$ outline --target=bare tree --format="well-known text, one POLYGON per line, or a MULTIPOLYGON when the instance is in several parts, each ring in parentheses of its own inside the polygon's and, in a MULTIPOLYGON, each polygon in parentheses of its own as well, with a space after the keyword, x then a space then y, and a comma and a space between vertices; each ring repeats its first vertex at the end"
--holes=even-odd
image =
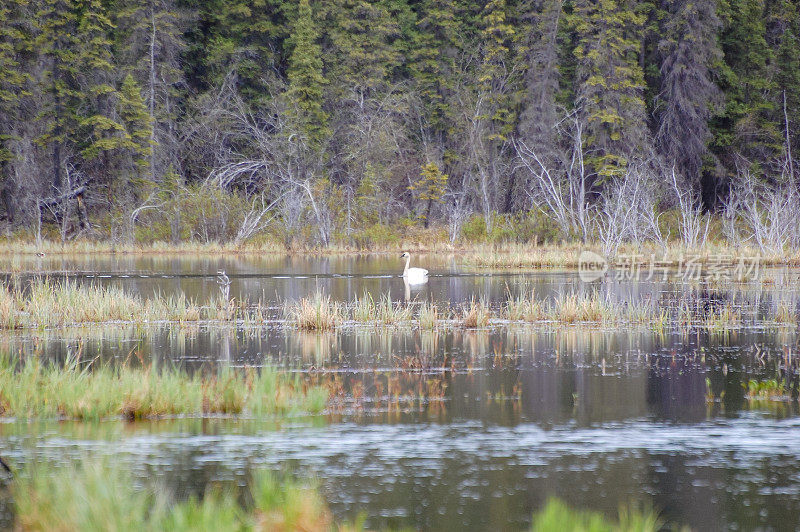
MULTIPOLYGON (((797 217, 796 208, 800 200, 796 185, 792 182, 781 184, 769 184, 761 181, 752 174, 746 164, 740 164, 740 169, 731 187, 726 205, 726 214, 738 213, 746 232, 744 241, 754 241, 761 252, 780 252, 788 246, 797 246, 800 241, 800 222, 797 217)), ((734 233, 726 235, 730 238, 739 236, 734 233)))
POLYGON ((680 235, 683 245, 690 249, 705 245, 708 236, 710 217, 705 217, 705 224, 699 195, 696 188, 679 182, 677 174, 673 166, 669 174, 669 182, 672 188, 680 216, 680 235))
POLYGON ((553 149, 547 157, 520 139, 514 142, 518 164, 527 173, 528 183, 526 190, 534 205, 547 215, 552 216, 565 236, 577 235, 585 242, 589 235, 590 205, 588 200, 589 186, 587 170, 584 164, 582 122, 572 113, 564 119, 570 128, 560 130, 570 141, 568 151, 560 153, 553 149))
POLYGON ((655 189, 652 169, 645 163, 628 165, 624 176, 608 182, 603 190, 596 217, 594 218, 603 253, 608 256, 616 255, 621 245, 626 242, 640 244, 649 240, 657 243, 665 250, 667 239, 660 230, 656 205, 658 196, 655 189))

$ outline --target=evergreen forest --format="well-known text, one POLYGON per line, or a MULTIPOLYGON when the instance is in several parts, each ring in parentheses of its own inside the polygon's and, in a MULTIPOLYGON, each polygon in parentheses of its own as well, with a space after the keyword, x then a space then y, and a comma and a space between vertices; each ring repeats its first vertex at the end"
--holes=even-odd
POLYGON ((712 236, 772 249, 800 246, 798 186, 800 167, 800 0, 183 0, 2 0, 0 7, 0 223, 7 234, 72 239, 81 236, 118 242, 241 242, 262 237, 289 245, 376 244, 416 231, 440 233, 442 239, 573 240, 600 242, 609 254, 625 243, 676 239, 697 246, 712 236))

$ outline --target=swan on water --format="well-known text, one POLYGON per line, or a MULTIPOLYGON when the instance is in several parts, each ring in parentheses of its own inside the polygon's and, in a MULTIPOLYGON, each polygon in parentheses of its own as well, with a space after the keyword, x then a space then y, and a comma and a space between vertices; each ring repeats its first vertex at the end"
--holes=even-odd
POLYGON ((403 252, 401 258, 407 259, 403 273, 403 278, 410 284, 422 284, 428 282, 428 270, 416 267, 412 268, 409 267, 410 261, 410 254, 407 252, 403 252))

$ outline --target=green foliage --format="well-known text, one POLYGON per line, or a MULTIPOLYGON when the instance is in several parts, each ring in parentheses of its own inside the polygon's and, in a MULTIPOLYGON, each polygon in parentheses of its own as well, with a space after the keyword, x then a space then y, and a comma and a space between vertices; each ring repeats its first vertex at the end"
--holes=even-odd
POLYGON ((184 501, 176 501, 169 492, 149 481, 141 488, 128 466, 86 456, 78 464, 58 467, 40 463, 27 466, 13 485, 15 511, 18 527, 27 530, 114 530, 119 532, 148 530, 193 531, 324 530, 332 528, 330 513, 316 490, 291 478, 280 479, 271 472, 259 470, 254 472, 243 489, 234 489, 211 485, 201 499, 193 495, 184 501), (239 498, 252 502, 243 507, 239 498))
POLYGON ((721 84, 726 96, 725 110, 714 121, 714 146, 717 151, 728 155, 741 154, 758 168, 763 169, 777 153, 781 152, 781 136, 779 123, 769 119, 777 110, 777 101, 769 97, 776 90, 775 82, 769 67, 774 61, 774 50, 768 45, 767 38, 764 0, 721 1, 720 11, 725 25, 719 38, 726 62, 719 66, 722 74, 721 84))
POLYGON ((148 163, 148 158, 151 153, 152 120, 142 97, 140 87, 129 73, 124 79, 119 92, 118 110, 121 121, 125 129, 125 147, 131 151, 136 166, 141 169, 146 167, 148 163))
POLYGON ((173 172, 168 173, 158 195, 164 198, 165 205, 158 209, 150 209, 143 213, 135 230, 135 241, 141 243, 147 243, 183 240, 189 240, 207 242, 229 242, 235 237, 237 230, 250 207, 249 201, 240 194, 225 191, 217 187, 209 187, 198 185, 180 186, 178 175, 173 172))
POLYGON ((201 415, 211 413, 238 414, 244 412, 258 416, 271 416, 288 412, 320 412, 320 390, 309 389, 309 401, 297 382, 293 382, 267 368, 245 372, 222 371, 215 375, 190 375, 179 369, 139 369, 131 367, 102 365, 98 367, 83 364, 73 358, 62 365, 50 364, 28 359, 21 361, 6 354, 0 354, 0 416, 24 418, 51 418, 62 417, 79 420, 99 420, 116 417, 132 420, 165 415, 201 415))
POLYGON ((663 523, 655 512, 638 510, 633 507, 620 507, 618 523, 613 523, 600 513, 572 509, 559 499, 550 499, 542 510, 534 516, 534 520, 531 528, 531 532, 649 532, 655 532, 661 529, 663 523))
MULTIPOLYGON (((457 0, 7 0, 0 5, 0 193, 6 221, 18 204, 28 223, 38 218, 32 202, 63 194, 66 177, 89 188, 82 197, 93 216, 117 221, 108 228, 123 227, 127 239, 137 229, 140 240, 225 240, 235 234, 249 200, 277 201, 269 217, 282 222, 282 240, 329 243, 332 237, 361 246, 394 238, 387 228, 420 215, 426 226, 447 221, 455 234, 465 215, 480 210, 486 227, 482 234, 471 220, 464 230, 472 240, 497 241, 552 238, 546 225, 495 218, 528 207, 529 171, 519 169, 514 142, 524 140, 560 180, 586 162, 586 197, 594 203, 610 181, 624 175, 631 162, 675 169, 706 207, 717 208, 736 169, 746 167, 768 183, 785 182, 800 151, 800 10, 799 0, 488 0, 480 3, 457 0), (230 171, 226 191, 198 186, 212 174, 230 171), (571 154, 577 129, 582 131, 580 160, 571 154), (237 174, 238 165, 259 169, 237 174), (174 185, 158 182, 168 173, 174 185), (457 202, 438 208, 446 197, 457 202)), ((70 222, 52 207, 43 220, 45 234, 57 225, 68 239, 70 222)))
POLYGON ((417 27, 413 37, 413 47, 410 54, 410 67, 411 76, 417 86, 425 106, 429 127, 439 133, 445 131, 452 119, 453 110, 447 99, 452 91, 460 38, 464 35, 460 22, 461 10, 455 0, 423 0, 417 11, 417 27))
POLYGON ((330 45, 330 49, 326 56, 328 76, 332 80, 335 91, 331 96, 338 100, 347 100, 355 97, 364 98, 379 89, 383 89, 402 59, 395 46, 395 41, 399 34, 398 23, 392 18, 388 8, 383 2, 356 0, 333 0, 324 3, 323 16, 326 20, 326 31, 330 45))
POLYGON ((645 136, 644 74, 638 61, 641 32, 646 16, 635 10, 635 3, 627 0, 577 0, 569 20, 576 37, 577 44, 573 52, 578 62, 577 73, 576 105, 585 118, 587 126, 585 144, 588 153, 587 162, 602 179, 620 175, 637 149, 641 148, 645 136))
POLYGON ((290 38, 286 40, 290 50, 287 70, 288 88, 286 94, 286 99, 290 106, 290 115, 296 122, 299 128, 308 135, 314 145, 321 143, 328 134, 327 120, 329 115, 323 110, 323 86, 328 82, 323 75, 322 51, 319 43, 320 35, 319 30, 314 22, 314 15, 309 0, 300 0, 290 38))
POLYGON ((434 203, 442 203, 446 189, 447 181, 449 176, 442 173, 437 164, 431 162, 421 167, 421 172, 419 180, 408 188, 409 190, 416 191, 418 199, 426 204, 424 217, 426 228, 428 225, 434 203))
POLYGON ((775 379, 767 379, 763 380, 751 379, 746 384, 742 384, 746 391, 747 397, 754 400, 765 400, 784 397, 788 395, 788 391, 783 381, 779 381, 775 379))
POLYGON ((363 249, 369 249, 376 246, 384 246, 399 243, 400 239, 399 231, 394 227, 390 225, 377 223, 368 226, 353 233, 352 239, 356 246, 363 249))
POLYGON ((5 177, 4 172, 4 165, 13 159, 13 155, 7 143, 12 139, 12 131, 14 127, 14 120, 19 117, 19 105, 29 76, 25 71, 21 62, 21 55, 30 43, 30 34, 24 29, 24 9, 27 3, 25 0, 10 0, 0 4, 0 184, 5 177))
POLYGON ((491 226, 491 231, 487 233, 485 221, 482 216, 474 215, 462 226, 462 238, 468 243, 502 243, 506 242, 535 243, 556 242, 560 236, 560 231, 557 225, 549 218, 536 211, 525 213, 520 213, 516 215, 500 215, 494 214, 491 226))

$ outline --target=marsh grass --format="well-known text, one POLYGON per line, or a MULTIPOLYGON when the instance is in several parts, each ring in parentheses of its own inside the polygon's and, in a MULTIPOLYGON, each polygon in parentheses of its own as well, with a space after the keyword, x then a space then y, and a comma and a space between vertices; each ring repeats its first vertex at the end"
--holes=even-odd
POLYGON ((389 294, 386 294, 379 300, 376 311, 377 319, 378 323, 386 325, 394 325, 411 321, 412 317, 412 307, 401 302, 393 302, 389 294))
POLYGON ((746 385, 742 384, 746 391, 746 397, 750 400, 778 400, 783 399, 789 396, 789 391, 782 380, 770 379, 762 380, 750 379, 746 385))
POLYGON ((649 508, 640 509, 633 505, 619 506, 617 522, 611 521, 601 513, 571 508, 559 499, 550 499, 542 510, 534 515, 530 532, 655 532, 662 529, 666 525, 656 512, 649 508))
POLYGON ((736 309, 729 303, 721 307, 711 309, 706 315, 703 321, 704 328, 710 332, 727 332, 742 326, 742 316, 740 311, 736 309))
POLYGON ((35 418, 61 418, 81 420, 98 420, 120 416, 130 420, 173 415, 246 414, 261 416, 305 412, 320 412, 325 406, 325 391, 314 388, 305 388, 299 380, 292 380, 268 368, 241 371, 225 370, 211 376, 191 375, 177 369, 158 370, 94 364, 82 364, 76 359, 69 360, 63 365, 47 364, 34 359, 17 360, 7 355, 0 355, 0 417, 35 418))
POLYGON ((532 290, 528 296, 522 294, 515 296, 509 295, 505 308, 505 317, 512 321, 534 322, 546 320, 550 318, 550 313, 548 305, 543 301, 536 298, 535 294, 532 290))
POLYGON ((797 315, 794 309, 788 304, 784 301, 781 301, 777 306, 776 311, 773 317, 774 321, 778 323, 787 324, 795 324, 798 322, 797 315))
POLYGON ((376 303, 371 294, 366 293, 361 297, 356 297, 352 304, 347 306, 351 309, 352 321, 359 323, 368 324, 373 323, 377 325, 396 325, 410 322, 413 317, 412 307, 401 302, 393 302, 389 294, 384 294, 376 303))
POLYGON ((157 296, 145 299, 127 293, 119 287, 111 286, 80 285, 72 281, 54 282, 48 279, 32 281, 26 288, 8 290, 0 288, 0 327, 7 329, 61 327, 76 324, 118 322, 134 322, 138 323, 162 321, 193 322, 205 319, 220 319, 223 308, 232 309, 232 302, 225 303, 213 299, 210 306, 202 307, 184 295, 157 296))
POLYGON ((584 248, 577 244, 566 244, 542 247, 525 245, 477 246, 464 254, 463 260, 465 264, 482 268, 490 268, 539 269, 549 267, 578 267, 580 253, 584 248))
MULTIPOLYGON (((674 323, 684 329, 702 328, 711 332, 726 332, 742 326, 742 311, 729 304, 708 309, 697 301, 681 300, 671 309, 650 301, 618 301, 596 290, 587 294, 563 293, 549 299, 540 299, 531 291, 514 295, 508 294, 504 303, 494 310, 485 300, 470 300, 464 307, 452 309, 428 303, 393 301, 388 293, 377 299, 367 293, 349 303, 336 301, 322 292, 283 305, 283 316, 288 325, 307 331, 331 331, 346 323, 382 326, 412 325, 416 319, 422 329, 432 329, 447 321, 469 327, 486 327, 495 316, 512 322, 568 324, 648 324, 659 330, 667 328, 674 323)), ((274 319, 274 311, 261 302, 251 304, 217 295, 203 306, 181 294, 145 298, 128 293, 116 286, 83 285, 72 281, 56 282, 41 278, 21 288, 0 289, 0 329, 34 329, 61 328, 75 325, 113 323, 155 324, 160 323, 196 324, 204 321, 241 324, 246 327, 260 327, 274 319)), ((763 319, 783 324, 798 323, 797 314, 788 303, 782 302, 763 319)))
MULTIPOLYGON (((690 256, 698 264, 719 264, 722 257, 728 259, 727 265, 736 266, 742 259, 746 263, 757 259, 760 265, 797 264, 800 260, 800 250, 781 251, 765 253, 753 246, 738 246, 734 248, 723 242, 709 242, 702 248, 688 248, 679 244, 670 245, 666 251, 656 245, 624 245, 620 247, 616 257, 610 257, 610 262, 614 263, 620 261, 629 267, 632 263, 647 267, 655 256, 659 262, 671 263, 676 268, 690 256)), ((533 244, 515 243, 488 245, 473 245, 464 251, 462 260, 464 264, 481 268, 512 269, 574 268, 579 266, 581 252, 590 251, 602 256, 602 247, 597 243, 566 242, 566 243, 537 246, 533 244)))
POLYGON ((351 306, 352 312, 352 320, 359 323, 368 323, 377 321, 376 312, 376 305, 372 295, 370 293, 366 293, 360 297, 356 296, 351 306))
POLYGON ((332 301, 330 296, 318 292, 309 298, 302 298, 296 303, 284 306, 284 314, 288 322, 302 330, 315 331, 329 331, 334 329, 345 321, 344 310, 340 302, 332 301))
POLYGON ((420 306, 418 314, 419 324, 420 329, 427 330, 435 330, 440 326, 442 318, 446 320, 447 316, 442 314, 437 305, 426 302, 423 302, 420 306))
POLYGON ((593 322, 600 323, 614 321, 618 316, 622 317, 622 309, 616 309, 605 300, 595 293, 588 295, 580 295, 573 293, 556 298, 550 310, 551 320, 561 323, 593 322))
POLYGON ((462 325, 467 328, 477 328, 486 327, 492 317, 492 311, 488 304, 483 300, 476 300, 472 298, 469 304, 462 309, 461 318, 462 325))
POLYGON ((163 486, 146 482, 144 487, 137 487, 137 482, 129 468, 106 460, 96 460, 86 457, 81 464, 57 468, 43 464, 31 465, 24 469, 12 485, 17 530, 114 530, 119 532, 149 530, 192 531, 196 530, 221 531, 270 531, 295 530, 324 531, 336 529, 329 510, 315 488, 290 478, 280 479, 269 471, 257 470, 251 475, 244 490, 211 486, 202 498, 193 497, 177 502, 163 486))

